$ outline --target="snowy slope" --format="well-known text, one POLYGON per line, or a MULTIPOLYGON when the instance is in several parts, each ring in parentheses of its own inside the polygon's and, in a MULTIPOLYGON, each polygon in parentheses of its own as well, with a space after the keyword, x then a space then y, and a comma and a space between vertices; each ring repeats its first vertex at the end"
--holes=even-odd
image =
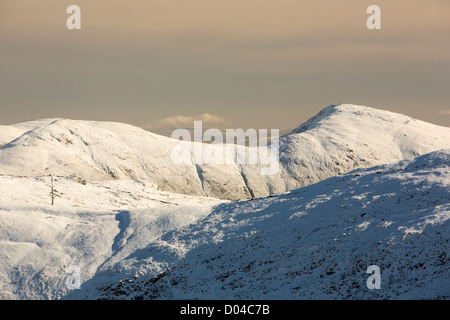
MULTIPOLYGON (((70 176, 89 181, 114 180, 131 180, 138 179, 148 181, 157 185, 162 190, 184 194, 205 196, 203 189, 208 184, 199 179, 199 169, 194 163, 183 165, 174 164, 171 159, 171 151, 178 141, 173 139, 157 135, 136 127, 119 123, 68 120, 64 119, 52 119, 20 124, 20 128, 26 127, 30 129, 16 139, 0 148, 0 174, 31 176, 41 176, 51 174, 61 176, 70 176)), ((207 196, 212 196, 233 199, 238 199, 246 197, 241 190, 245 189, 244 181, 239 173, 236 165, 227 165, 228 172, 220 174, 222 186, 219 194, 212 192, 207 196)), ((209 190, 216 190, 210 186, 209 190)))
POLYGON ((450 215, 450 149, 393 164, 358 170, 278 196, 219 205, 207 216, 196 223, 167 233, 123 261, 131 260, 147 270, 147 274, 131 273, 121 268, 97 274, 83 285, 81 290, 74 290, 66 298, 96 299, 100 298, 115 299, 450 299, 449 219, 450 215), (377 265, 381 270, 381 290, 370 290, 365 286, 369 275, 365 273, 369 265, 377 265), (120 271, 123 277, 117 280, 120 271))
MULTIPOLYGON (((358 168, 393 162, 441 149, 450 147, 450 128, 435 125, 390 112, 356 105, 333 105, 326 108, 291 133, 280 138, 280 165, 277 174, 268 176, 261 175, 262 164, 249 164, 209 165, 192 161, 187 164, 175 164, 171 159, 171 152, 178 141, 151 133, 145 130, 124 124, 107 122, 81 121, 62 119, 47 119, 0 127, 0 144, 5 144, 0 149, 0 174, 31 176, 49 175, 70 176, 89 181, 108 180, 143 180, 156 184, 161 190, 189 195, 206 196, 232 200, 246 199, 280 193, 313 183, 358 168)), ((212 149, 220 150, 220 146, 208 145, 212 149)))
POLYGON ((287 191, 314 183, 355 169, 390 163, 446 148, 450 148, 450 128, 438 126, 395 113, 363 106, 349 105, 331 105, 321 111, 311 119, 280 139, 280 169, 278 174, 261 179, 252 170, 251 166, 243 168, 243 174, 247 176, 248 186, 256 197, 287 191))
MULTIPOLYGON (((127 124, 63 119, 44 119, 0 127, 0 299, 119 298, 266 298, 270 299, 345 298, 450 298, 448 246, 450 199, 450 128, 438 126, 390 112, 356 105, 332 105, 280 139, 280 168, 276 175, 266 176, 259 174, 264 165, 206 165, 194 162, 180 165, 171 161, 171 150, 179 142, 127 124), (382 273, 382 290, 370 291, 365 287, 366 269, 371 263, 380 266, 382 273), (81 268, 83 286, 81 290, 70 291, 65 284, 69 264, 81 268), (50 206, 51 174, 55 177, 55 206, 50 206), (234 203, 217 198, 232 200, 259 198, 234 203)), ((208 145, 219 152, 220 146, 208 145)))
POLYGON ((119 180, 88 182, 73 178, 55 177, 55 206, 50 205, 50 177, 0 176, 0 299, 115 298, 257 298, 280 299, 331 298, 450 298, 448 244, 450 239, 448 220, 450 213, 450 149, 394 164, 354 171, 283 195, 232 203, 211 198, 195 197, 156 190, 153 184, 140 180, 119 180), (365 286, 367 267, 372 264, 380 266, 382 273, 382 290, 368 291, 365 286), (69 265, 77 265, 81 271, 83 285, 81 290, 69 291, 65 282, 69 276, 66 271, 69 265))
POLYGON ((55 177, 54 185, 56 197, 54 206, 50 205, 51 180, 48 176, 35 178, 12 176, 0 176, 0 299, 58 299, 69 291, 66 284, 68 266, 75 265, 81 269, 82 282, 88 280, 103 268, 115 263, 130 253, 146 246, 163 233, 194 222, 203 217, 211 211, 211 207, 222 202, 216 199, 173 194, 156 190, 152 184, 144 181, 116 181, 88 182, 60 177, 55 177))
POLYGON ((10 142, 23 134, 25 131, 19 128, 14 127, 10 126, 6 126, 0 125, 0 148, 4 145, 10 142))

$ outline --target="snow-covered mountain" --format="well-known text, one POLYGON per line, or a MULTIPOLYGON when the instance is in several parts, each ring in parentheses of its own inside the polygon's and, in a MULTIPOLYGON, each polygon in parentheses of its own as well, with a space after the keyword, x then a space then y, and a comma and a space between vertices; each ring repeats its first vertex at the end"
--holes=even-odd
POLYGON ((66 298, 89 299, 105 298, 110 299, 450 299, 449 221, 450 217, 450 149, 421 156, 412 160, 365 169, 361 169, 274 197, 220 204, 208 215, 197 222, 167 233, 146 247, 126 257, 119 266, 99 272, 79 290, 72 291, 66 298), (366 273, 370 265, 379 266, 381 274, 381 289, 369 290, 366 284, 370 275, 366 273), (146 265, 146 275, 139 274, 141 266, 146 265))
POLYGON ((397 299, 450 299, 449 219, 450 215, 450 148, 393 164, 361 169, 277 196, 236 202, 168 193, 156 190, 153 185, 143 181, 116 180, 83 184, 69 178, 55 178, 56 197, 55 206, 50 205, 50 181, 48 177, 0 177, 0 299, 220 299, 397 299), (368 290, 366 268, 375 264, 381 268, 381 290, 368 290), (71 264, 80 267, 82 285, 80 290, 69 290, 66 283, 70 275, 66 271, 71 264))
POLYGON ((29 122, 0 128, 0 174, 31 176, 49 175, 70 176, 87 181, 137 179, 154 183, 163 191, 233 200, 254 198, 287 191, 316 182, 358 168, 393 162, 444 148, 450 147, 450 128, 431 124, 391 112, 356 105, 331 105, 289 134, 279 138, 280 163, 278 172, 274 175, 261 175, 262 164, 204 164, 193 161, 187 164, 175 164, 171 158, 171 151, 179 141, 151 133, 143 129, 120 123, 50 119, 29 122))
POLYGON ((171 161, 170 153, 178 141, 120 123, 47 119, 0 127, 0 283, 0 299, 323 299, 450 299, 449 219, 450 215, 450 130, 394 113, 353 105, 332 105, 289 134, 280 138, 280 168, 276 176, 259 175, 260 165, 204 165, 197 163, 178 165, 171 161), (366 268, 375 264, 381 269, 381 290, 368 290, 366 268), (78 266, 81 277, 81 290, 67 287, 68 266, 78 266), (53 174, 55 205, 51 206, 52 181, 48 174, 53 174))

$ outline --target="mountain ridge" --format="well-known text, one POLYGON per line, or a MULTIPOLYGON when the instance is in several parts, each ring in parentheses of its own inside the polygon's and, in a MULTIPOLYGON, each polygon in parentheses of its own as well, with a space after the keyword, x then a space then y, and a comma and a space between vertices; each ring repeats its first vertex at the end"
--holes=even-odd
POLYGON ((123 272, 116 273, 113 269, 105 270, 85 283, 81 290, 71 292, 64 299, 242 299, 246 300, 361 299, 450 299, 448 274, 450 266, 447 250, 449 239, 447 230, 450 218, 450 178, 448 168, 450 161, 450 148, 392 164, 360 169, 276 196, 238 202, 228 202, 215 206, 211 213, 195 223, 168 233, 138 252, 121 261, 123 272), (374 264, 381 269, 381 290, 370 290, 366 284, 369 274, 365 271, 374 264), (149 272, 143 275, 135 274, 125 266, 149 264, 149 272))
POLYGON ((0 141, 11 139, 0 150, 0 299, 327 299, 449 299, 448 222, 450 218, 450 164, 449 128, 437 126, 394 113, 353 105, 334 105, 314 117, 297 131, 280 138, 280 166, 277 175, 261 176, 261 165, 205 165, 197 162, 176 166, 170 159, 170 150, 179 142, 126 124, 64 119, 45 119, 9 127, 0 126, 0 141), (381 290, 372 291, 366 287, 367 269, 372 264, 381 268, 381 290), (70 265, 81 269, 81 289, 71 291, 66 282, 70 265))
MULTIPOLYGON (((267 176, 261 175, 262 164, 236 164, 225 165, 196 163, 194 159, 190 163, 178 165, 171 161, 171 150, 178 144, 177 140, 155 134, 140 128, 121 123, 63 119, 43 119, 0 128, 0 135, 6 140, 16 133, 23 133, 0 148, 0 174, 74 176, 87 181, 127 179, 145 180, 158 185, 161 190, 192 195, 206 196, 231 200, 239 200, 279 193, 320 181, 320 180, 358 168, 392 162, 445 148, 450 146, 450 128, 434 125, 392 112, 361 106, 339 104, 329 106, 291 132, 279 138, 280 161, 277 174, 267 176)), ((218 150, 219 146, 211 146, 218 150)))

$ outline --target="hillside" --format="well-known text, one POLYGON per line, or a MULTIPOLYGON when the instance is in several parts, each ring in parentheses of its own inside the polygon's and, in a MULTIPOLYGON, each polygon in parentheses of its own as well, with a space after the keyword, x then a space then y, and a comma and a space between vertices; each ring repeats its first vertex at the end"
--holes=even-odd
MULTIPOLYGON (((280 158, 278 172, 274 175, 260 175, 264 164, 204 164, 193 159, 188 164, 175 164, 171 158, 171 152, 178 141, 151 133, 143 129, 120 123, 69 120, 65 119, 47 119, 0 127, 0 174, 28 176, 43 176, 51 174, 89 181, 122 180, 143 180, 157 185, 160 190, 176 193, 233 200, 249 199, 284 192, 359 168, 397 161, 441 149, 450 147, 450 128, 435 125, 390 112, 356 105, 333 105, 324 109, 314 117, 290 133, 279 138, 280 158)), ((219 152, 221 146, 209 145, 219 152)))
MULTIPOLYGON (((280 166, 276 175, 261 176, 262 164, 207 165, 197 162, 178 164, 172 161, 171 151, 179 142, 133 126, 119 123, 57 119, 44 119, 0 127, 0 299, 249 299, 450 299, 448 244, 450 208, 450 128, 438 126, 387 111, 352 105, 331 105, 279 140, 280 166), (369 265, 379 265, 382 276, 382 290, 368 290, 366 269, 369 265), (77 265, 81 271, 82 289, 72 291, 66 286, 67 267, 77 265), (51 205, 51 178, 53 174, 55 205, 51 205)), ((220 152, 220 145, 207 145, 212 150, 220 152)))
POLYGON ((449 223, 450 215, 450 149, 409 160, 367 169, 361 169, 277 196, 239 202, 225 203, 216 206, 211 213, 194 224, 166 233, 144 248, 126 257, 116 267, 99 272, 79 290, 72 291, 66 298, 89 299, 105 298, 110 299, 450 299, 449 223), (369 275, 365 272, 370 265, 377 265, 381 270, 381 290, 370 290, 365 286, 369 275), (145 276, 138 273, 143 269, 147 270, 145 276))
POLYGON ((213 198, 195 197, 158 191, 149 182, 123 180, 81 183, 77 180, 60 177, 55 177, 54 185, 56 197, 54 206, 50 205, 51 180, 48 176, 35 178, 12 176, 0 176, 0 299, 59 299, 69 292, 65 282, 70 275, 66 271, 69 266, 75 265, 80 268, 83 283, 102 270, 121 261, 125 257, 145 247, 163 234, 194 222, 210 213, 213 206, 224 202, 213 198))

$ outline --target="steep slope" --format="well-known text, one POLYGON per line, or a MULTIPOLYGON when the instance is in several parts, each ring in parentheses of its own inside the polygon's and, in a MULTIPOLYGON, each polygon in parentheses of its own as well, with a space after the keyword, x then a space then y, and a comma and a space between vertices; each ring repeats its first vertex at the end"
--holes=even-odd
POLYGON ((208 216, 194 224, 168 233, 135 255, 126 258, 147 266, 148 274, 131 276, 124 272, 121 280, 114 283, 105 276, 93 278, 65 298, 90 299, 106 298, 111 299, 450 299, 449 223, 450 215, 450 149, 421 156, 412 160, 366 169, 362 169, 278 196, 219 205, 208 216), (373 264, 381 269, 381 289, 368 290, 366 283, 370 275, 365 271, 373 264))
POLYGON ((4 145, 10 142, 23 134, 25 131, 15 127, 10 126, 6 126, 0 125, 0 148, 4 145))
MULTIPOLYGON (((119 123, 69 120, 63 119, 46 119, 0 128, 0 136, 5 132, 1 141, 5 144, 0 150, 0 174, 32 176, 50 175, 71 176, 90 181, 103 180, 140 179, 156 184, 161 190, 178 193, 234 200, 254 198, 283 192, 313 183, 358 168, 393 162, 441 149, 450 147, 450 128, 433 125, 398 114, 362 106, 346 105, 331 105, 291 133, 279 138, 279 169, 274 175, 262 175, 262 169, 268 167, 260 162, 256 164, 206 164, 189 153, 187 163, 177 164, 172 161, 171 154, 178 141, 151 133, 142 129, 119 123)), ((204 151, 207 147, 214 153, 225 153, 220 145, 201 144, 204 151)), ((200 143, 192 143, 191 150, 195 150, 200 143)), ((244 148, 247 156, 251 149, 244 148)))
POLYGON ((259 177, 251 166, 243 166, 243 172, 248 181, 248 187, 256 197, 290 190, 317 182, 329 177, 335 176, 355 169, 390 163, 446 148, 450 148, 450 128, 435 125, 411 118, 404 115, 368 107, 342 104, 328 106, 311 119, 280 139, 280 169, 277 175, 265 177, 259 177))

